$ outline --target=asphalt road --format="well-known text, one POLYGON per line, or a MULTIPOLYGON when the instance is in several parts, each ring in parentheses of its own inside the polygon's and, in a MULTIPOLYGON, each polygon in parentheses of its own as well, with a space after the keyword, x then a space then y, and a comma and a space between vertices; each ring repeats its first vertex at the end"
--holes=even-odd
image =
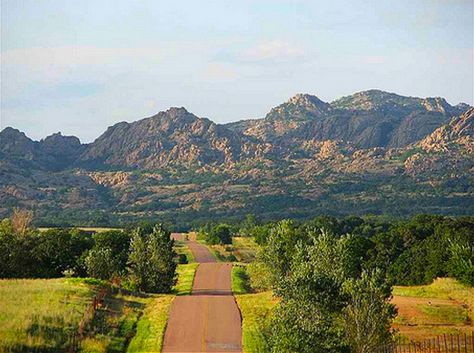
POLYGON ((195 257, 196 261, 200 263, 195 276, 192 293, 190 296, 177 296, 173 302, 164 339, 163 352, 186 353, 223 352, 242 353, 241 319, 239 310, 231 291, 231 273, 232 265, 227 263, 217 263, 214 257, 207 247, 194 241, 187 243, 195 257))

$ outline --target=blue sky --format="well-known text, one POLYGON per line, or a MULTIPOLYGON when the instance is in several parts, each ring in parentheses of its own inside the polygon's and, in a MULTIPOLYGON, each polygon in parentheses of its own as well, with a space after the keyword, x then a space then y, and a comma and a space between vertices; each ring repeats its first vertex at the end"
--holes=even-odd
POLYGON ((272 108, 299 92, 314 94, 326 102, 358 91, 375 88, 411 96, 443 96, 452 104, 463 102, 473 104, 473 0, 404 0, 392 1, 370 0, 294 1, 272 0, 207 1, 33 0, 1 0, 1 128, 12 126, 24 131, 32 138, 39 139, 57 131, 78 136, 84 142, 90 142, 115 122, 137 120, 173 106, 183 106, 197 115, 221 122, 264 116, 272 108))

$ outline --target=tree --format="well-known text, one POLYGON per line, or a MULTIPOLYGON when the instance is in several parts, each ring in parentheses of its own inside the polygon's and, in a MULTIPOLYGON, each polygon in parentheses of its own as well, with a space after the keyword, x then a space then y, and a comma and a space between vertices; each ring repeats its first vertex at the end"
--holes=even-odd
POLYGON ((139 290, 148 292, 161 293, 169 293, 176 282, 176 264, 174 260, 176 254, 173 249, 174 241, 170 238, 170 233, 163 228, 162 225, 156 225, 151 234, 146 234, 139 228, 133 233, 130 248, 130 253, 128 261, 130 277, 133 283, 139 290))
POLYGON ((95 248, 90 250, 85 260, 88 275, 92 277, 105 280, 109 280, 116 274, 117 266, 116 260, 113 255, 111 248, 106 247, 104 248, 95 248))
POLYGON ((145 290, 147 286, 148 264, 146 234, 144 234, 141 228, 137 228, 137 229, 133 231, 130 244, 130 252, 128 260, 128 269, 130 276, 131 281, 137 288, 141 290, 145 290))
POLYGON ((174 260, 176 254, 173 248, 174 240, 170 238, 170 233, 165 230, 161 225, 157 225, 149 236, 147 246, 149 269, 148 291, 160 293, 169 293, 174 285, 176 284, 176 269, 177 265, 174 260))
POLYGON ((239 235, 241 236, 248 237, 252 236, 253 229, 257 226, 257 221, 255 215, 251 214, 247 214, 239 230, 239 235))
POLYGON ((350 235, 336 236, 323 230, 312 230, 309 226, 297 227, 291 222, 285 221, 279 223, 272 231, 263 252, 262 259, 267 269, 271 271, 272 288, 281 299, 276 308, 271 328, 270 342, 273 352, 292 353, 346 352, 351 347, 358 347, 364 344, 361 332, 367 328, 370 342, 383 342, 390 337, 390 320, 393 316, 393 308, 388 302, 392 290, 385 280, 382 270, 368 276, 361 264, 367 243, 360 237, 350 235), (352 325, 355 320, 357 328, 353 329, 341 324, 345 320, 352 325), (375 315, 380 315, 377 319, 375 328, 371 321, 375 315))
POLYGON ((211 236, 212 238, 216 238, 218 239, 220 244, 232 244, 232 235, 230 227, 226 224, 217 224, 211 231, 211 236))
POLYGON ((33 219, 33 214, 31 211, 14 208, 12 213, 11 220, 12 226, 15 233, 21 236, 25 236, 28 231, 30 226, 33 219))
POLYGON ((91 249, 93 243, 90 235, 84 232, 76 230, 60 229, 50 229, 39 234, 36 239, 32 255, 37 261, 37 272, 39 277, 58 277, 62 276, 64 271, 68 270, 72 270, 76 275, 83 274, 79 267, 79 260, 84 253, 91 249))
POLYGON ((363 272, 360 278, 354 279, 349 279, 344 285, 345 291, 350 298, 347 306, 343 309, 345 334, 352 352, 357 353, 370 353, 375 351, 377 347, 389 342, 391 338, 391 321, 396 315, 396 310, 394 305, 389 302, 391 295, 391 288, 386 284, 381 271, 376 270, 371 272, 363 272))
POLYGON ((0 224, 0 278, 33 278, 38 276, 39 267, 37 261, 33 255, 34 249, 37 242, 37 233, 28 229, 20 234, 16 231, 11 219, 5 219, 0 224))
POLYGON ((297 352, 306 353, 329 352, 339 352, 345 347, 342 343, 342 332, 338 325, 337 317, 343 307, 345 299, 342 289, 342 280, 346 272, 344 268, 345 249, 343 240, 338 240, 324 232, 320 234, 312 233, 294 227, 292 222, 285 221, 279 223, 270 235, 268 243, 264 251, 266 264, 272 272, 273 286, 275 293, 282 298, 277 307, 272 325, 272 334, 270 339, 273 352, 297 352))
POLYGON ((101 248, 107 248, 111 250, 116 266, 115 272, 118 273, 116 274, 125 272, 129 253, 130 243, 130 237, 129 233, 119 230, 109 230, 111 231, 98 232, 93 235, 94 243, 94 248, 98 249, 101 248))

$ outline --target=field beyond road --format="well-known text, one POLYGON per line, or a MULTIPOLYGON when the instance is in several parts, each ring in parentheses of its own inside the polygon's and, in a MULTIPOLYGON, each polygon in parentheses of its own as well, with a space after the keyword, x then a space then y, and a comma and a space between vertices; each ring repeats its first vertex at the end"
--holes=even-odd
POLYGON ((419 286, 395 286, 393 292, 394 296, 392 302, 398 307, 398 315, 395 320, 394 327, 403 338, 418 341, 435 336, 439 334, 469 333, 474 330, 474 288, 463 285, 451 278, 438 278, 432 284, 419 286))

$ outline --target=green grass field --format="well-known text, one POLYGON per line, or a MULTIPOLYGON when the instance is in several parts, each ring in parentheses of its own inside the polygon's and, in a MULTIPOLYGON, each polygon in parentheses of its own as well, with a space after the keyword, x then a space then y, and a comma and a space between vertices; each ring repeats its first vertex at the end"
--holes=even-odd
POLYGON ((128 347, 127 353, 157 353, 161 352, 169 311, 175 295, 159 295, 151 298, 147 304, 142 316, 138 322, 135 335, 131 341, 128 347))
POLYGON ((264 333, 264 325, 269 316, 272 309, 277 302, 273 297, 270 291, 259 293, 251 293, 251 288, 249 284, 249 278, 246 269, 246 265, 234 265, 232 269, 232 290, 234 294, 242 316, 242 329, 243 353, 268 353, 269 349, 265 340, 264 333))
POLYGON ((249 279, 244 267, 240 265, 234 265, 232 269, 231 275, 232 291, 234 295, 241 294, 245 294, 250 292, 249 279))
POLYGON ((90 285, 77 281, 69 281, 65 279, 50 279, 46 280, 40 279, 31 280, 27 279, 17 280, 0 280, 0 351, 7 350, 22 352, 38 348, 57 350, 67 346, 69 335, 76 330, 85 309, 93 296, 94 291, 90 285))
MULTIPOLYGON (((76 331, 86 309, 90 304, 100 281, 90 279, 70 278, 60 279, 42 279, 0 280, 0 352, 30 352, 35 349, 47 352, 65 351, 69 345, 71 334, 76 331)), ((104 305, 96 311, 93 323, 94 335, 83 340, 81 344, 81 353, 124 352, 130 341, 129 352, 160 352, 169 309, 175 295, 191 294, 194 276, 198 263, 178 265, 178 282, 174 289, 174 293, 169 295, 134 295, 130 293, 110 294, 106 297, 104 305)))
POLYGON ((393 325, 404 339, 420 340, 434 336, 438 334, 471 332, 474 328, 473 324, 474 320, 474 287, 465 286, 453 279, 447 278, 439 278, 429 285, 417 286, 395 286, 393 292, 394 295, 393 302, 398 307, 398 315, 393 325))

